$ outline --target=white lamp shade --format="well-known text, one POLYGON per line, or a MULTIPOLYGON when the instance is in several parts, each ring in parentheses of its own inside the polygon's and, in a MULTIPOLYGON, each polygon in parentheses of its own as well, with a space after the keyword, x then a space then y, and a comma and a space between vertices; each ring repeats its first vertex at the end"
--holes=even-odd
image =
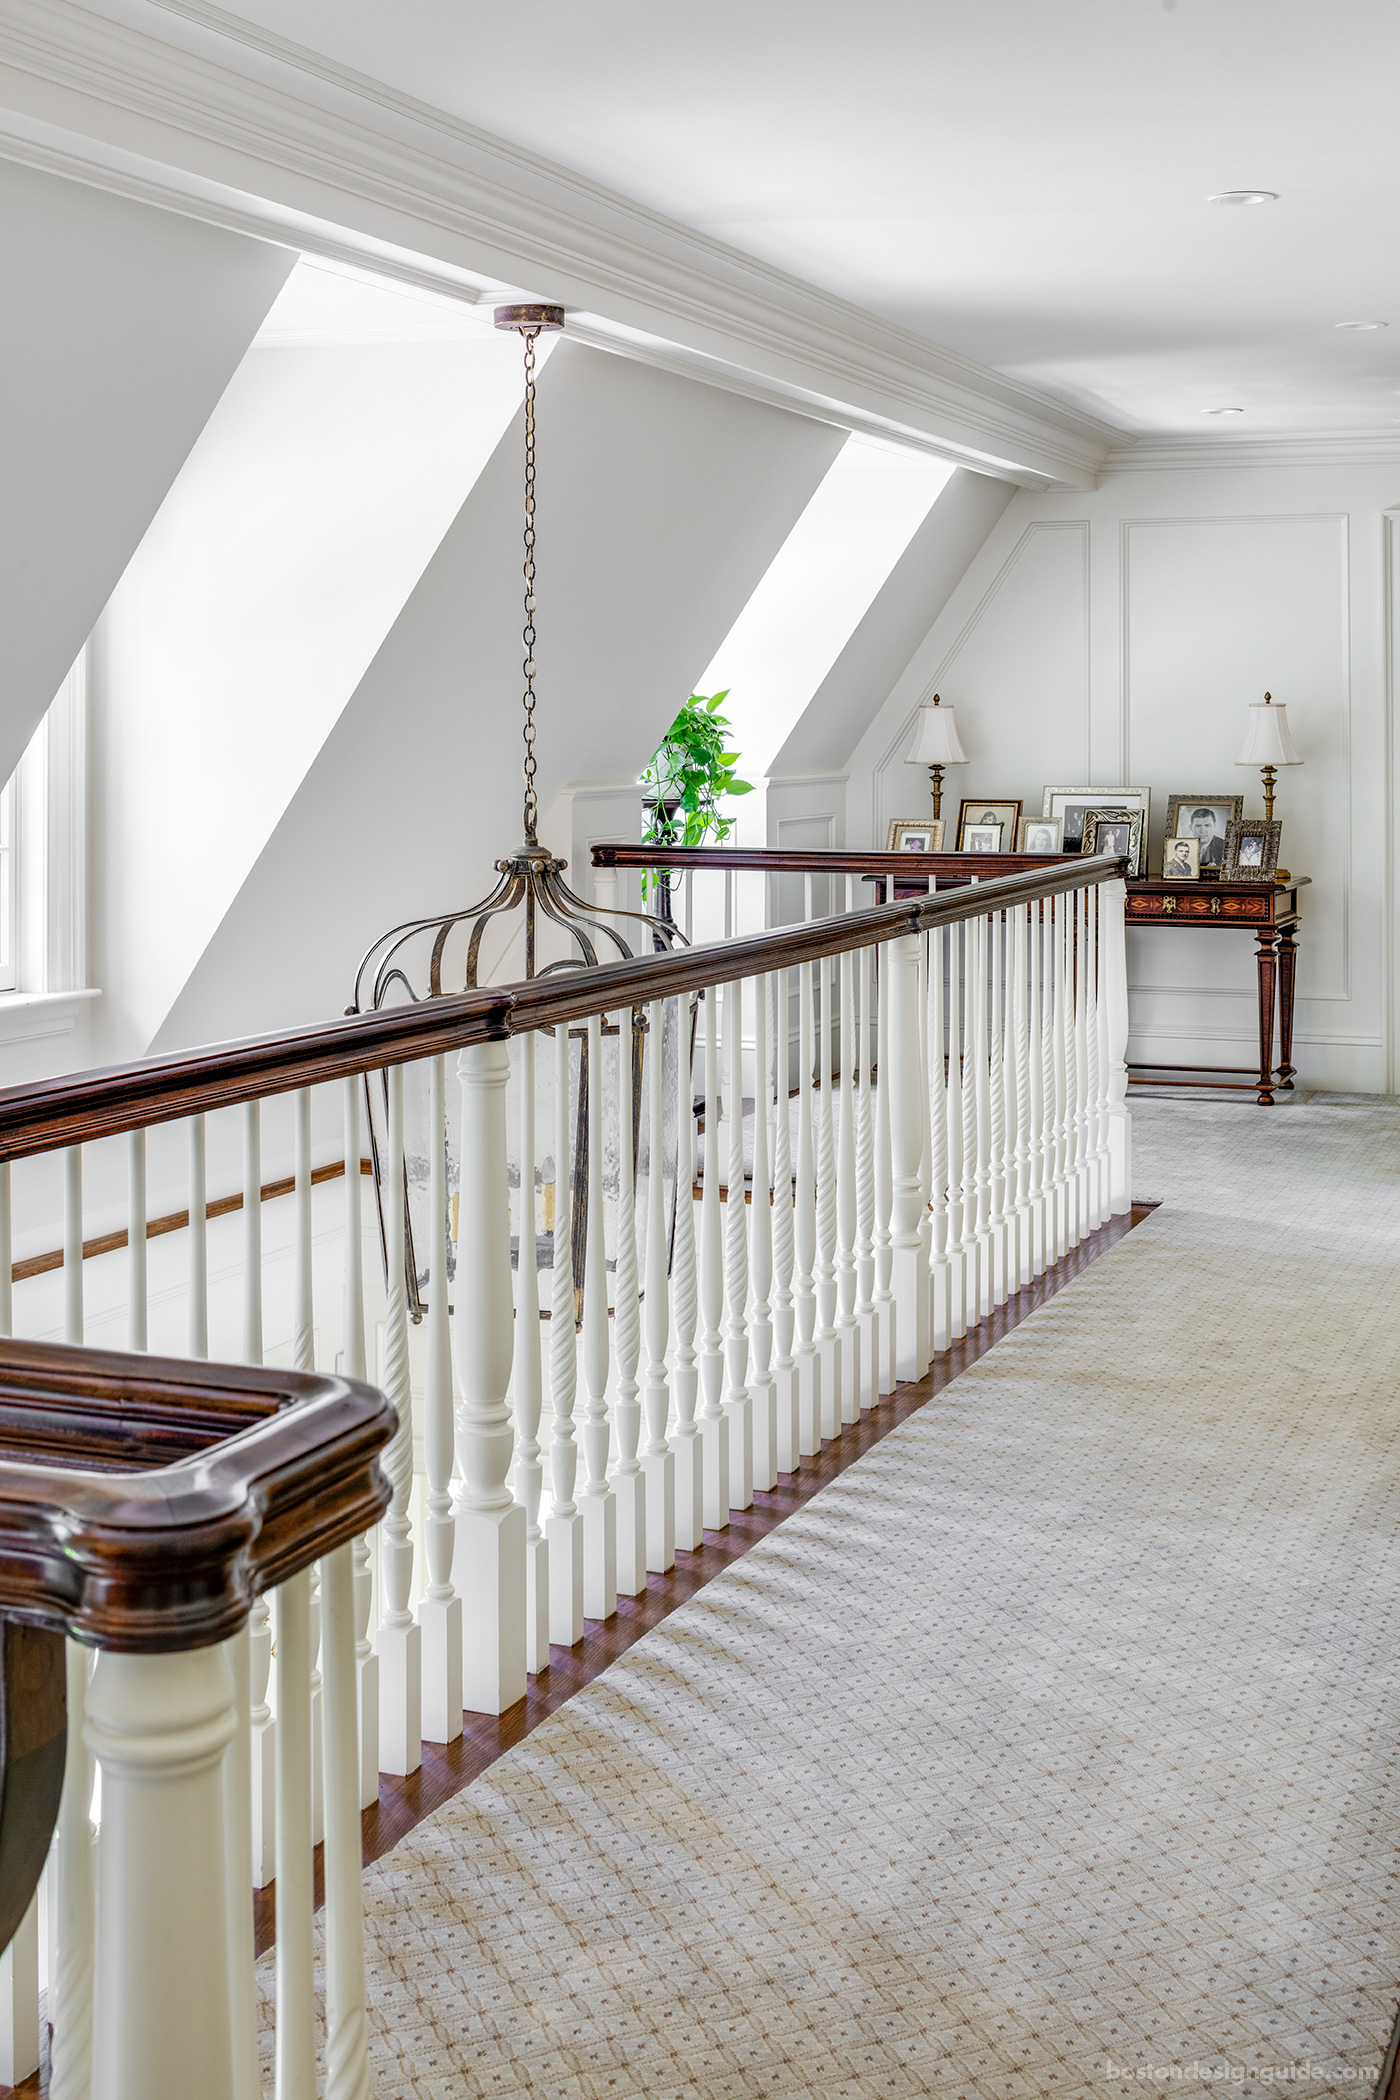
POLYGON ((1249 726, 1245 742, 1236 764, 1259 767, 1296 765, 1302 763, 1291 738, 1286 718, 1286 705, 1266 701, 1249 705, 1249 726))
POLYGON ((936 703, 919 706, 919 719, 913 744, 905 763, 925 765, 954 765, 968 762, 957 733, 954 708, 936 703))

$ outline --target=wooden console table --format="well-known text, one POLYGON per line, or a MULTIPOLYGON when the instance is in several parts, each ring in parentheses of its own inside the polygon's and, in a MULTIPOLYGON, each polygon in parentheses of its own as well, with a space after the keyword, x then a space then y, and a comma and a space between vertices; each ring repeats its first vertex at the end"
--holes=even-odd
POLYGON ((1291 1063, 1296 963, 1296 933, 1299 922, 1298 892, 1311 878, 1293 877, 1286 883, 1230 883, 1210 878, 1177 883, 1149 878, 1127 882, 1126 925, 1186 926, 1254 931, 1256 942, 1259 1059, 1257 1075, 1247 1068, 1220 1066, 1176 1066, 1128 1061, 1129 1078, 1156 1085, 1255 1091, 1260 1105, 1273 1105, 1276 1091, 1292 1091, 1295 1068, 1291 1063), (1277 1000, 1280 1062, 1276 1069, 1272 1062, 1276 996, 1277 1000), (1140 1080, 1141 1074, 1193 1074, 1140 1080), (1206 1074, 1245 1074, 1249 1077, 1210 1077, 1206 1074))

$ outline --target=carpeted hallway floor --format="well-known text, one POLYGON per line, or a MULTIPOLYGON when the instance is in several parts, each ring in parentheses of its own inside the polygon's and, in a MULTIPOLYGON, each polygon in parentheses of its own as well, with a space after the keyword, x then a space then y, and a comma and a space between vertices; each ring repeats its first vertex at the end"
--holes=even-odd
POLYGON ((1348 2093, 1372 2089, 1400 1993, 1400 1296, 1400 1106, 1317 1096, 1302 1106, 1135 1102, 1136 1192, 1163 1200, 1153 1216, 367 1874, 375 2093, 383 2100, 505 2093, 603 2100, 782 2095, 1097 2096, 1130 2091, 1348 2093))

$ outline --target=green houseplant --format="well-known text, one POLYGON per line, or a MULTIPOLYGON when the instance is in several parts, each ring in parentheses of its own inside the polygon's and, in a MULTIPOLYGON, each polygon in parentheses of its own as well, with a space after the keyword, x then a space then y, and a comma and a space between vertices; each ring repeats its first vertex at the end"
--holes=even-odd
POLYGON ((648 825, 642 841, 690 847, 701 844, 708 835, 721 842, 734 829, 734 820, 721 814, 719 801, 752 792, 752 783, 736 778, 734 771, 740 753, 725 749, 728 721, 719 710, 729 694, 727 689, 710 696, 692 694, 678 713, 649 762, 639 782, 647 793, 648 825))

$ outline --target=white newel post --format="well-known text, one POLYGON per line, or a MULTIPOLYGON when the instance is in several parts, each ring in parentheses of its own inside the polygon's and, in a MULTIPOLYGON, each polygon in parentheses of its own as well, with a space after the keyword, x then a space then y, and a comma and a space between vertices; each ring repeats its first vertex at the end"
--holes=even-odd
MULTIPOLYGON (((505 1102, 509 1071, 509 1046, 495 1042, 468 1046, 458 1056, 462 1112, 458 1261, 453 1317, 453 1344, 462 1399, 457 1418, 458 1493, 454 1568, 464 1604, 462 1698, 468 1711, 501 1714, 526 1692, 526 1514, 506 1486, 513 1448, 513 1427, 507 1406, 514 1342, 505 1102)), ((573 1341, 572 1290, 569 1286, 569 1340, 573 1341)))
POLYGON ((633 1148, 635 1012, 627 1007, 619 1018, 619 1184, 614 1303, 616 1381, 615 1386, 614 1423, 618 1454, 612 1481, 616 1507, 617 1583, 619 1593, 635 1597, 646 1589, 646 1484, 638 1456, 641 1425, 638 1375, 641 1341, 637 1254, 635 1177, 633 1148))
POLYGON ((777 1389, 772 1367, 773 1335, 771 1300, 773 1269, 773 1221, 769 1142, 771 1107, 769 1044, 769 979, 760 975, 752 981, 754 1004, 754 1075, 755 1079, 750 1250, 751 1275, 749 1387, 753 1443, 753 1484, 757 1490, 770 1491, 777 1481, 777 1389))
MULTIPOLYGON (((617 1505, 607 1475, 610 1434, 607 1399, 611 1353, 604 1229, 602 1118, 603 1114, 602 1027, 599 1015, 587 1022, 587 1096, 586 1229, 583 1288, 582 1358, 585 1392, 581 1440, 585 1464, 585 1481, 581 1499, 583 1546, 583 1613, 585 1618, 601 1622, 615 1615, 617 1606, 617 1505)), ((619 1035, 620 1052, 626 1047, 619 1035)))
POLYGON ((387 1071, 388 1140, 383 1186, 387 1281, 384 1390, 397 1411, 399 1427, 385 1455, 385 1468, 393 1484, 393 1497, 381 1527, 381 1564, 384 1610, 379 1633, 381 1770, 402 1777, 421 1765, 421 1633, 410 1608, 414 1551, 410 1515, 413 1469, 412 1405, 408 1348, 403 1148, 403 1071, 397 1065, 387 1071))
POLYGON ((723 1407, 728 1424, 729 1474, 728 1501, 730 1510, 750 1508, 753 1494, 753 1427, 748 1385, 748 1334, 746 1320, 749 1274, 742 1122, 743 1049, 742 1034, 743 981, 736 979, 724 987, 723 1017, 726 1052, 725 1117, 729 1143, 724 1212, 724 1342, 725 1376, 723 1407))
POLYGON ((577 1318, 572 1249, 573 1177, 568 1024, 559 1022, 555 1029, 555 1194, 552 1237, 553 1255, 549 1349, 551 1414, 551 1510, 546 1524, 550 1577, 550 1638, 553 1645, 572 1646, 583 1637, 583 1526, 575 1498, 578 1453, 573 1419, 577 1386, 577 1318))
POLYGON ((1107 1109, 1111 1204, 1113 1215, 1126 1215, 1131 1207, 1131 1118, 1126 1106, 1128 1022, 1125 911, 1126 887, 1120 878, 1100 884, 1100 947, 1107 1044, 1107 1109))
POLYGON ((678 1549, 693 1550, 703 1544, 703 1459, 701 1437, 696 1421, 698 1373, 694 1346, 698 1305, 694 1213, 694 1130, 693 1121, 692 1012, 689 997, 682 995, 675 1003, 677 1041, 675 1110, 677 1127, 676 1197, 671 1269, 672 1380, 676 1420, 672 1442, 675 1461, 675 1542, 678 1549))
POLYGON ((445 1057, 429 1060, 429 1289, 424 1433, 424 1456, 428 1487, 424 1532, 424 1551, 428 1583, 420 1608, 422 1652, 422 1735, 431 1743, 455 1741, 462 1733, 464 1637, 462 1600, 454 1588, 455 1525, 451 1489, 454 1443, 454 1423, 447 1262, 447 1085, 445 1057))
POLYGON ((514 1494, 526 1517, 526 1672, 533 1675, 549 1667, 548 1547, 540 1520, 543 1474, 539 1438, 542 1404, 542 1380, 535 1197, 536 1150, 535 1141, 536 1035, 529 1030, 519 1038, 520 1074, 520 1201, 514 1337, 511 1386, 516 1435, 514 1494))
POLYGON ((231 2010, 234 1964, 252 1966, 252 1947, 229 1943, 222 1762, 235 1728, 234 1683, 223 1644, 163 1656, 99 1653, 87 1697, 86 1741, 102 1769, 101 1883, 96 1940, 91 2100, 236 2100, 231 2010))
POLYGON ((650 1003, 646 1066, 648 1085, 648 1186, 644 1298, 645 1360, 643 1398, 646 1437, 641 1460, 646 1487, 646 1565, 650 1572, 666 1573, 675 1562, 675 1461, 667 1440, 670 1394, 666 1357, 669 1335, 666 1216, 664 1199, 663 1042, 664 1001, 654 1001, 650 1003))
POLYGON ((892 1288, 896 1306, 897 1370, 902 1382, 923 1378, 929 1365, 929 1293, 921 1225, 921 1162, 923 1135, 920 1095, 922 1073, 919 1020, 919 936, 907 935, 890 942, 885 952, 890 977, 888 1042, 882 1049, 882 1061, 888 1061, 892 1155, 892 1288))

